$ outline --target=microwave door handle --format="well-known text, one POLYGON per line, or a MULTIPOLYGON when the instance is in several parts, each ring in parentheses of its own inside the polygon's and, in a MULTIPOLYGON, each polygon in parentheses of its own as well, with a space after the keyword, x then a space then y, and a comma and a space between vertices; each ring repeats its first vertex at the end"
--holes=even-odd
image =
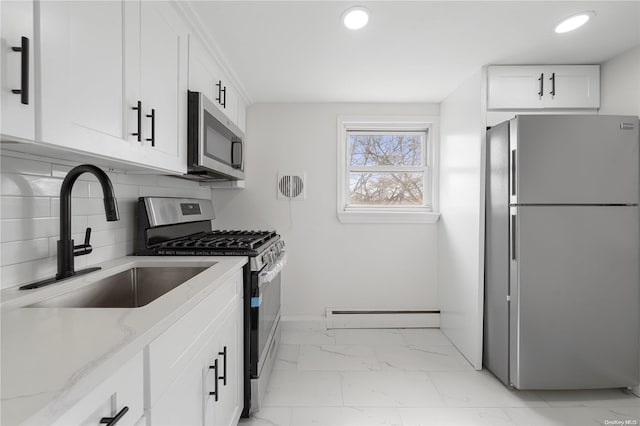
POLYGON ((242 164, 242 141, 233 141, 231 145, 231 159, 232 167, 239 169, 241 168, 242 164), (235 157, 236 150, 236 146, 237 144, 239 148, 238 151, 238 155, 239 159, 237 161, 235 157))

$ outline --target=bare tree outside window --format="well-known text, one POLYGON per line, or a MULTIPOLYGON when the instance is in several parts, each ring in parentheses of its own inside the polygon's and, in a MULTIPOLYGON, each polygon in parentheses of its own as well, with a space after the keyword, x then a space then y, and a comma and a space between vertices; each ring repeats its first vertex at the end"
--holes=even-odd
POLYGON ((349 168, 348 172, 349 192, 349 204, 355 206, 424 206, 426 132, 375 132, 349 131, 348 136, 348 150, 349 168))

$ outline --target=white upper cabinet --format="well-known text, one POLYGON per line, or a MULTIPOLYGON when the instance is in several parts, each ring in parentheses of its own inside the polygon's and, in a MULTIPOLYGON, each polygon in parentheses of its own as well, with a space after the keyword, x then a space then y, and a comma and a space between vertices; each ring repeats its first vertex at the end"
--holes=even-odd
POLYGON ((246 132, 246 120, 247 106, 242 97, 238 97, 237 110, 237 115, 238 119, 237 122, 237 126, 244 132, 246 132))
POLYGON ((136 160, 135 146, 124 139, 124 103, 123 96, 125 88, 124 65, 124 54, 123 3, 110 1, 96 2, 52 2, 40 2, 40 28, 41 134, 39 138, 48 143, 109 157, 136 160))
POLYGON ((228 78, 223 71, 221 67, 195 36, 191 37, 189 44, 189 90, 201 92, 211 100, 225 115, 229 120, 235 124, 243 131, 245 130, 246 114, 246 104, 235 87, 230 83, 228 78))
POLYGON ((169 3, 163 2, 100 1, 90 2, 48 2, 40 2, 41 52, 42 133, 40 139, 46 143, 123 161, 181 173, 186 171, 186 123, 187 33, 169 3), (138 101, 141 107, 138 113, 138 101))
POLYGON ((165 2, 153 2, 141 1, 140 48, 141 92, 143 115, 143 123, 142 129, 148 149, 145 155, 156 165, 186 173, 186 148, 187 129, 186 124, 188 59, 187 55, 188 33, 169 3, 165 2))
POLYGON ((34 96, 33 47, 33 38, 34 18, 32 1, 1 1, 0 6, 1 22, 0 26, 1 44, 1 56, 0 60, 1 72, 1 99, 2 125, 1 132, 4 138, 33 139, 35 134, 34 96))
POLYGON ((600 104, 600 69, 598 65, 581 65, 577 66, 549 66, 544 68, 545 84, 545 107, 550 108, 599 108, 600 104))
POLYGON ((599 65, 554 65, 552 66, 488 66, 488 109, 531 109, 554 108, 571 108, 575 109, 586 108, 594 109, 600 106, 599 65))
POLYGON ((218 83, 222 73, 219 66, 212 56, 210 55, 196 37, 191 36, 189 43, 189 90, 203 93, 211 101, 220 108, 219 98, 219 87, 218 83))

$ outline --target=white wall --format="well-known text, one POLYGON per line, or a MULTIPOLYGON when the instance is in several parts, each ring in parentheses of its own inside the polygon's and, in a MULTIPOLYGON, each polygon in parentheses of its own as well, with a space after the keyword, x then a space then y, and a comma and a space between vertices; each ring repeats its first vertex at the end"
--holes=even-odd
MULTIPOLYGON (((613 58, 601 65, 601 105, 600 114, 635 115, 640 116, 640 45, 613 58)), ((640 396, 640 386, 633 388, 636 395, 640 396)))
POLYGON ((634 48, 627 51, 609 60, 601 65, 601 103, 600 114, 640 115, 640 44, 634 48))
MULTIPOLYGON (((76 163, 33 156, 18 154, 3 150, 1 157, 0 194, 0 287, 5 288, 52 276, 56 274, 56 242, 59 238, 59 196, 61 183, 65 175, 76 163)), ((78 245, 84 240, 84 231, 87 226, 92 228, 91 243, 94 249, 90 255, 75 257, 75 268, 79 269, 133 253, 135 233, 135 209, 137 197, 147 195, 210 198, 210 190, 190 181, 171 177, 151 175, 130 175, 114 171, 109 173, 118 202, 120 221, 109 222, 105 220, 101 187, 93 175, 83 174, 73 187, 72 202, 72 236, 78 245)))
POLYGON ((437 224, 341 224, 336 217, 337 115, 438 115, 438 105, 404 104, 259 104, 249 107, 246 154, 246 168, 247 188, 243 190, 213 190, 217 218, 214 224, 221 228, 256 228, 275 229, 283 236, 289 251, 289 262, 283 274, 283 316, 323 317, 326 307, 353 308, 438 308, 438 299, 436 281, 437 257, 437 224), (307 172, 307 200, 290 203, 276 198, 277 171, 307 172))
POLYGON ((477 72, 441 103, 440 187, 440 193, 439 256, 438 281, 441 316, 441 329, 473 365, 477 369, 482 368, 483 280, 483 241, 484 219, 482 198, 483 146, 485 119, 483 115, 482 72, 477 72))

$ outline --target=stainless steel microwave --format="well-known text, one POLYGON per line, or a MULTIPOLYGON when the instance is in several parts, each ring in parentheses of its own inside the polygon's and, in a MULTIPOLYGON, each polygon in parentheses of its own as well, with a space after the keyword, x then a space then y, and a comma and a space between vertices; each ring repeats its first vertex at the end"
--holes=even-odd
POLYGON ((184 177, 202 181, 244 180, 243 142, 244 133, 215 106, 203 93, 188 91, 188 174, 184 177))

